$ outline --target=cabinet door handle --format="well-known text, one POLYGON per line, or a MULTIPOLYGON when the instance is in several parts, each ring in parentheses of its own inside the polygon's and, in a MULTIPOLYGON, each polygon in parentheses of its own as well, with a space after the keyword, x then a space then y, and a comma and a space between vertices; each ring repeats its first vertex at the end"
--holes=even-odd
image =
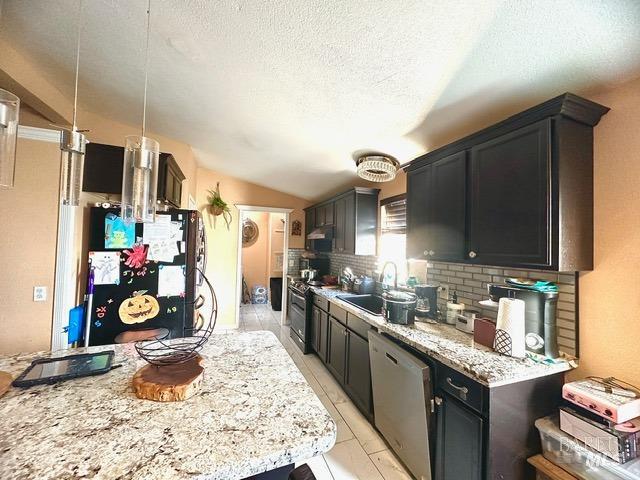
POLYGON ((455 384, 454 384, 450 377, 447 377, 446 380, 449 385, 460 392, 460 396, 464 399, 466 399, 468 392, 468 388, 465 386, 459 386, 455 384))
POLYGON ((475 251, 470 251, 468 254, 469 258, 476 258, 477 254, 475 251))
POLYGON ((423 256, 429 256, 429 252, 430 251, 426 250, 423 252, 423 256))
POLYGON ((432 250, 429 251, 429 256, 432 256, 436 253, 432 250))

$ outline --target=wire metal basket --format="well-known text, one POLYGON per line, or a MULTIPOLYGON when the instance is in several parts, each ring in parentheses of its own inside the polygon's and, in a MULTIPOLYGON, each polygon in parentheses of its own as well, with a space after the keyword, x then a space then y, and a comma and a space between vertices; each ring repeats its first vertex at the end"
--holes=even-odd
MULTIPOLYGON (((168 334, 163 337, 157 337, 151 340, 140 341, 135 343, 135 348, 141 358, 153 365, 162 366, 183 363, 195 358, 209 339, 216 325, 218 309, 217 298, 212 285, 201 269, 196 268, 207 287, 210 294, 211 304, 211 311, 208 321, 197 324, 192 327, 185 328, 185 337, 176 339, 167 339, 168 334)), ((195 307, 199 299, 193 301, 195 307)))

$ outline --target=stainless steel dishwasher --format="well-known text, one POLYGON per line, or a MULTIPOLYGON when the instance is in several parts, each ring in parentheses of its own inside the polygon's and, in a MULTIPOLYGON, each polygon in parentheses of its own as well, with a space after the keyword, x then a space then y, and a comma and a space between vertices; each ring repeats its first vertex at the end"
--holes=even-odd
POLYGON ((418 480, 431 480, 429 437, 432 409, 432 394, 431 373, 428 365, 390 340, 377 333, 369 331, 369 346, 375 418, 375 425, 385 438, 399 457, 418 480))

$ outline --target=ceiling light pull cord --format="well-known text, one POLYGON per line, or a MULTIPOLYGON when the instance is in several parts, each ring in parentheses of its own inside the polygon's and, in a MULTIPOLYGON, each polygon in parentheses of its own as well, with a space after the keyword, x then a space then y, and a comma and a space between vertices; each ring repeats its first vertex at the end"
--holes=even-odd
POLYGON ((148 0, 147 17, 147 29, 145 53, 145 74, 144 87, 143 102, 142 125, 142 137, 146 136, 145 135, 146 125, 146 112, 147 94, 148 74, 149 52, 150 26, 150 18, 151 0, 148 0))
POLYGON ((72 126, 72 131, 77 131, 77 106, 78 96, 79 74, 80 52, 83 10, 83 0, 79 0, 79 7, 78 22, 77 35, 76 58, 76 68, 75 75, 74 96, 73 117, 72 126))

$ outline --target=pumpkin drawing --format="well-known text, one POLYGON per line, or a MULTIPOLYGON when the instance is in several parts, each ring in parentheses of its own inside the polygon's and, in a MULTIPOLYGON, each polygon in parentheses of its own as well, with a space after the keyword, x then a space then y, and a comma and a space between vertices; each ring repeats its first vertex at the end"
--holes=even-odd
POLYGON ((119 316, 122 322, 126 324, 131 324, 142 323, 157 316, 160 310, 158 302, 156 298, 150 295, 146 295, 146 291, 139 291, 137 292, 133 292, 133 297, 124 300, 119 307, 119 316))

